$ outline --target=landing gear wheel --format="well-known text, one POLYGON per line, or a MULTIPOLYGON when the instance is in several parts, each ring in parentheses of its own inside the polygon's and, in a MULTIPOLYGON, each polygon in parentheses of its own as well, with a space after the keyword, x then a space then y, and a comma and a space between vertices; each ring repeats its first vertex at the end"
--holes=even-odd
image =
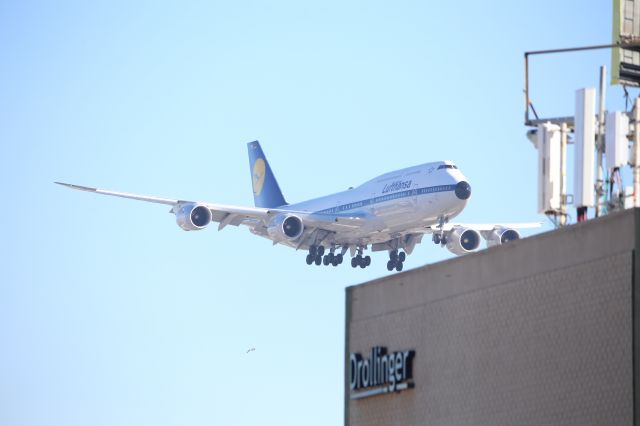
POLYGON ((397 272, 401 272, 403 269, 403 263, 401 262, 399 262, 397 263, 395 268, 397 272))
POLYGON ((320 265, 322 262, 322 257, 321 255, 317 255, 315 258, 315 263, 316 265, 320 265))
POLYGON ((390 260, 395 261, 398 259, 398 254, 397 250, 393 250, 389 252, 389 256, 390 260))
POLYGON ((444 235, 441 239, 441 245, 444 246, 446 245, 448 241, 446 237, 444 235))
POLYGON ((318 247, 317 245, 316 253, 319 257, 320 256, 324 255, 325 250, 324 246, 320 245, 318 247))
POLYGON ((315 258, 315 257, 317 253, 317 247, 313 245, 312 244, 309 248, 309 255, 315 258))
POLYGON ((353 257, 351 260, 351 265, 354 269, 355 268, 358 266, 358 262, 356 257, 353 257))
POLYGON ((336 259, 337 264, 342 264, 343 262, 343 256, 342 254, 338 254, 335 259, 336 259))
POLYGON ((309 253, 306 257, 306 261, 307 265, 311 265, 314 261, 315 257, 310 254, 309 253))
POLYGON ((366 267, 370 266, 371 262, 371 257, 369 256, 365 256, 363 259, 363 261, 365 265, 365 267, 366 267))
POLYGON ((434 234, 433 237, 433 242, 437 245, 441 243, 441 239, 440 234, 434 234))
POLYGON ((405 252, 400 252, 398 256, 398 261, 401 263, 405 261, 406 260, 406 256, 405 252))
POLYGON ((326 266, 328 266, 330 262, 330 255, 325 255, 323 259, 323 264, 326 266))
POLYGON ((393 260, 389 260, 387 263, 387 267, 388 271, 392 271, 396 266, 396 264, 393 260))

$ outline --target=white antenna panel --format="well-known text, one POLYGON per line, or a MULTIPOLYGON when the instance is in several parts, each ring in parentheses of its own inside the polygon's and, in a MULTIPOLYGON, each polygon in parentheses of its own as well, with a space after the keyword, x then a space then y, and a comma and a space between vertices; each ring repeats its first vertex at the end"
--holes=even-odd
POLYGON ((576 93, 575 128, 575 154, 574 203, 575 207, 595 207, 594 175, 595 127, 595 88, 578 89, 576 93))
POLYGON ((618 167, 623 167, 627 165, 629 152, 627 135, 629 131, 629 118, 624 112, 611 112, 606 115, 605 132, 606 163, 609 170, 618 167))
POLYGON ((559 210, 561 207, 561 167, 560 163, 561 157, 561 139, 560 126, 548 123, 539 124, 537 133, 538 165, 538 212, 542 214, 559 210))

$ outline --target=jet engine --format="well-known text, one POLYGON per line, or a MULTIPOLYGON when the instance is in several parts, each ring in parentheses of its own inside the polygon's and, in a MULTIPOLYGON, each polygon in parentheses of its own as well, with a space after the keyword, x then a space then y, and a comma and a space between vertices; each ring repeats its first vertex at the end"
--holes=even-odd
POLYGON ((495 227, 493 230, 484 235, 487 242, 488 247, 504 244, 510 241, 520 239, 520 234, 515 230, 510 228, 500 227, 495 227))
POLYGON ((446 236, 447 240, 446 246, 449 251, 457 255, 462 255, 477 250, 480 244, 481 236, 479 232, 473 229, 463 228, 456 228, 446 236))
POLYGON ((276 217, 271 221, 267 230, 269 235, 276 241, 287 240, 296 240, 304 233, 304 226, 302 220, 298 217, 294 215, 281 215, 276 217))
POLYGON ((181 228, 186 231, 200 230, 205 228, 212 221, 212 214, 209 208, 203 205, 197 204, 189 203, 180 205, 176 213, 176 221, 178 225, 181 228))

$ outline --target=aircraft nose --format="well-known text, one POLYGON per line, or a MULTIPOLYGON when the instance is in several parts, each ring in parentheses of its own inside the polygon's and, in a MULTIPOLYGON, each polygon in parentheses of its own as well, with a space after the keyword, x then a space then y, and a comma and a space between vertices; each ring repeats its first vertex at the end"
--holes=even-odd
POLYGON ((470 197, 471 193, 471 188, 469 183, 465 181, 461 181, 456 184, 455 190, 455 194, 458 198, 462 200, 466 200, 470 197))

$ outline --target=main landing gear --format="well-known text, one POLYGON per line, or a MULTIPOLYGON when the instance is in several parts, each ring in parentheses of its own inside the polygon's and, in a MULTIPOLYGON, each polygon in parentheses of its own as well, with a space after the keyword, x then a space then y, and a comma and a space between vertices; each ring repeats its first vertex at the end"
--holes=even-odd
POLYGON ((331 252, 323 257, 323 264, 326 266, 331 265, 335 267, 343 262, 343 255, 341 254, 337 254, 337 255, 333 252, 331 252))
POLYGON ((309 253, 306 257, 306 262, 309 266, 314 263, 317 265, 321 265, 322 264, 326 266, 330 265, 337 266, 343 262, 343 254, 335 254, 335 248, 331 248, 329 253, 325 255, 325 247, 321 245, 316 246, 312 245, 309 249, 309 253))
POLYGON ((403 270, 403 263, 406 258, 405 252, 398 252, 398 250, 391 250, 389 253, 390 260, 388 261, 387 266, 388 271, 392 271, 394 269, 399 272, 403 270))
MULTIPOLYGON (((325 255, 325 247, 321 245, 311 245, 309 248, 309 252, 306 257, 306 263, 310 265, 314 264, 318 265, 322 264, 326 266, 331 265, 335 267, 343 262, 345 254, 349 247, 347 246, 342 246, 341 253, 335 254, 336 248, 334 244, 325 255)), ((363 269, 371 265, 371 256, 363 256, 363 247, 357 247, 357 254, 351 258, 351 266, 355 268, 359 267, 363 269)), ((402 263, 405 258, 405 252, 398 255, 397 249, 393 266, 390 270, 395 268, 398 272, 402 270, 402 263)))
POLYGON ((357 252, 359 253, 351 259, 351 266, 354 268, 358 267, 363 268, 363 269, 371 265, 371 257, 367 255, 363 257, 362 254, 363 251, 362 248, 358 248, 357 252))

